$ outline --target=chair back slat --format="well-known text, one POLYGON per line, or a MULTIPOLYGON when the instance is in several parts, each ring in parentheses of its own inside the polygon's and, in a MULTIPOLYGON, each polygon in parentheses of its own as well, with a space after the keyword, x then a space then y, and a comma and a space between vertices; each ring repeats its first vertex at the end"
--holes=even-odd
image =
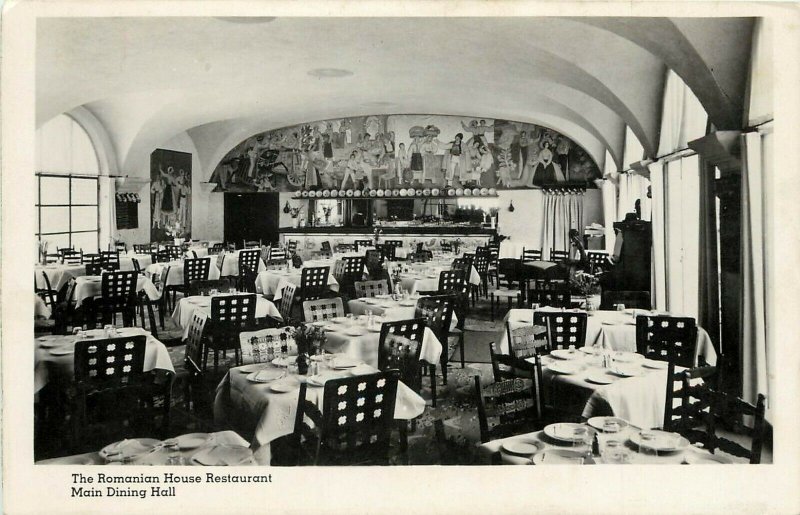
POLYGON ((255 318, 257 300, 255 294, 238 294, 234 295, 219 295, 211 297, 211 319, 215 325, 223 324, 235 326, 243 326, 253 322, 255 318))
POLYGON ((201 361, 203 354, 203 334, 208 317, 201 313, 194 312, 191 320, 186 341, 185 356, 185 363, 190 369, 197 373, 201 373, 201 361))
POLYGON ((354 282, 355 293, 358 298, 373 298, 379 295, 389 294, 388 282, 384 279, 379 280, 359 281, 354 282))
POLYGON ((636 338, 637 352, 650 359, 673 362, 678 365, 689 368, 693 367, 695 363, 697 344, 697 329, 695 319, 687 317, 655 316, 636 316, 636 338))
POLYGON ((413 319, 382 323, 378 351, 378 368, 383 371, 392 370, 400 370, 400 380, 417 392, 421 389, 420 361, 421 349, 426 321, 423 317, 413 319))
POLYGON ((259 267, 258 265, 260 258, 261 251, 257 248, 256 249, 244 250, 240 251, 238 257, 238 268, 240 277, 244 277, 244 273, 245 269, 249 269, 253 271, 257 271, 259 267))
POLYGON ((190 258, 184 260, 183 265, 184 285, 188 287, 193 281, 205 281, 209 279, 210 265, 210 260, 205 258, 190 258))
POLYGON ((534 325, 540 325, 540 321, 544 320, 544 325, 547 329, 547 336, 548 344, 550 349, 565 349, 572 345, 578 348, 584 346, 586 338, 586 331, 588 316, 586 312, 556 312, 536 311, 534 314, 534 325))
POLYGON ((107 272, 102 273, 101 288, 102 301, 106 309, 119 309, 128 308, 135 305, 137 288, 138 274, 134 271, 118 272, 120 271, 107 272))
POLYGON ((485 386, 481 385, 480 376, 475 376, 474 380, 478 406, 479 423, 482 442, 521 433, 539 421, 539 415, 537 409, 535 385, 534 380, 525 378, 514 378, 496 382, 485 386))
POLYGON ((301 276, 300 292, 304 300, 313 300, 318 299, 326 294, 328 289, 328 281, 330 272, 330 268, 326 266, 320 267, 307 267, 302 269, 301 276))
POLYGON ((420 298, 417 302, 415 313, 415 318, 424 318, 428 326, 440 342, 447 342, 457 297, 453 295, 440 295, 438 296, 428 296, 420 298))
POLYGON ((550 254, 550 262, 566 262, 569 258, 569 252, 555 249, 551 249, 550 254))
POLYGON ((541 261, 542 259, 542 253, 540 249, 528 249, 523 247, 522 258, 522 262, 541 261))
POLYGON ((538 355, 549 353, 550 349, 546 334, 546 328, 543 332, 540 326, 530 326, 526 325, 513 329, 507 321, 506 326, 507 336, 511 355, 520 359, 526 359, 538 355))
POLYGON ((146 345, 146 335, 141 335, 133 336, 95 340, 86 340, 78 341, 75 345, 74 368, 74 381, 82 390, 100 390, 113 387, 119 387, 133 385, 141 379, 144 374, 143 368, 146 345))
POLYGON ((282 295, 280 301, 279 311, 284 321, 287 322, 291 319, 293 305, 294 305, 296 289, 296 285, 287 283, 282 290, 282 295))
POLYGON ((325 298, 307 301, 303 301, 303 310, 305 322, 313 322, 322 321, 344 316, 344 309, 341 297, 334 297, 332 298, 325 298))
POLYGON ((269 363, 283 351, 290 355, 296 355, 298 351, 294 336, 295 332, 294 327, 288 326, 283 327, 262 329, 257 331, 245 332, 240 333, 239 337, 242 360, 242 364, 263 363, 269 363))

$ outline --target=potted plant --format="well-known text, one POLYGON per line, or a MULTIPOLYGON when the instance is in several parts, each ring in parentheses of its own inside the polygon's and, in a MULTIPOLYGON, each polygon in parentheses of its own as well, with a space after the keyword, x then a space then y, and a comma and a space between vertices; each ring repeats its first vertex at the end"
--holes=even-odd
POLYGON ((600 290, 599 279, 595 276, 591 274, 583 272, 577 272, 570 280, 571 289, 584 297, 586 310, 591 311, 598 309, 600 302, 600 290))

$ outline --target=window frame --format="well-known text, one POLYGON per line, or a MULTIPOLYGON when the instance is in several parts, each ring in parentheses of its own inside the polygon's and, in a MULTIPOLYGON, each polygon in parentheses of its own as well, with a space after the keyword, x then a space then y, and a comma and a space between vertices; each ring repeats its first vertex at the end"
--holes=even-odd
POLYGON ((37 201, 35 205, 37 212, 37 229, 36 236, 38 241, 41 241, 43 236, 47 236, 68 235, 68 247, 72 249, 73 243, 73 234, 77 234, 96 233, 96 240, 97 248, 99 248, 100 234, 100 186, 99 175, 80 174, 63 174, 47 172, 37 172, 37 201), (43 177, 49 177, 61 179, 66 179, 68 184, 68 204, 42 204, 42 190, 41 183, 43 177), (46 208, 53 207, 64 207, 68 208, 68 231, 42 232, 42 207, 46 208), (95 183, 95 204, 79 203, 72 203, 72 192, 73 180, 93 180, 95 183), (95 207, 95 229, 91 230, 72 230, 73 222, 73 207, 95 207))

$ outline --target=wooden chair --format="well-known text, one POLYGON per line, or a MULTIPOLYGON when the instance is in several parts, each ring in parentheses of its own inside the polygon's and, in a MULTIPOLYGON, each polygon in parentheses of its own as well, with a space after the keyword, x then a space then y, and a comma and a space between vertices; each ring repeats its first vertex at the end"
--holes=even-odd
POLYGON ((569 258, 569 251, 563 251, 559 250, 551 249, 550 253, 550 257, 549 261, 558 263, 567 261, 569 258))
POLYGON ((706 366, 680 370, 671 362, 668 368, 667 399, 665 407, 664 430, 678 432, 694 443, 701 443, 706 450, 715 454, 719 451, 725 454, 746 459, 751 464, 760 464, 765 428, 765 396, 759 393, 755 405, 735 396, 712 387, 707 379, 715 372, 715 367, 706 366), (751 440, 750 448, 717 434, 717 425, 722 425, 730 432, 743 435, 751 440), (676 390, 674 384, 680 382, 680 388, 676 390))
POLYGON ((295 285, 289 283, 284 286, 279 304, 279 311, 284 323, 291 324, 293 320, 292 313, 295 299, 296 287, 295 285))
POLYGON ((355 252, 356 248, 354 244, 346 243, 338 243, 335 247, 336 254, 337 253, 344 253, 355 252))
POLYGON ((340 274, 335 277, 340 286, 340 292, 352 298, 355 294, 354 285, 355 281, 359 281, 363 279, 365 266, 365 257, 359 256, 345 256, 340 260, 343 266, 340 274))
POLYGON ((205 327, 208 317, 201 313, 195 312, 190 323, 186 340, 184 365, 187 372, 187 376, 184 383, 185 387, 184 393, 187 410, 203 413, 209 413, 211 405, 211 401, 206 385, 202 364, 205 343, 204 334, 205 327))
POLYGON ((243 249, 260 249, 262 245, 261 240, 255 241, 256 240, 247 241, 243 240, 243 249))
POLYGON ((224 252, 225 248, 224 244, 222 243, 214 243, 208 250, 208 255, 218 255, 224 252))
POLYGON ((54 309, 57 303, 57 299, 58 291, 53 289, 48 276, 45 270, 40 270, 40 272, 44 282, 44 288, 36 287, 36 279, 34 280, 35 288, 35 293, 44 301, 46 306, 52 309, 54 309))
MULTIPOLYGON (((443 295, 439 296, 422 297, 418 300, 415 310, 415 317, 425 319, 427 325, 441 343, 443 348, 440 358, 440 365, 442 372, 443 380, 443 384, 447 386, 448 353, 448 344, 452 319, 456 301, 455 295, 443 295)), ((432 376, 431 381, 433 382, 435 378, 432 376)), ((435 398, 433 404, 435 407, 435 398)))
POLYGON ((478 402, 478 413, 481 442, 502 438, 532 431, 541 427, 540 417, 537 408, 537 394, 534 380, 529 379, 517 378, 499 381, 483 387, 480 380, 480 376, 475 376, 474 380, 475 390, 478 402))
POLYGON ((491 310, 491 319, 493 322, 495 315, 495 300, 499 301, 502 297, 508 300, 508 310, 512 310, 512 303, 515 299, 518 306, 522 307, 523 289, 524 282, 521 273, 521 261, 518 259, 511 259, 505 258, 498 260, 496 271, 496 288, 490 292, 491 310))
POLYGON ((260 250, 256 248, 256 249, 243 250, 239 252, 238 259, 238 282, 237 287, 240 289, 246 289, 246 281, 250 278, 246 276, 246 269, 257 273, 259 266, 259 262, 261 258, 260 254, 260 250))
POLYGON ((481 280, 481 284, 472 289, 473 307, 475 304, 477 296, 482 295, 488 297, 488 281, 489 259, 488 248, 486 252, 476 253, 475 259, 473 264, 481 280))
POLYGON ((637 352, 650 359, 668 361, 680 366, 688 368, 695 366, 697 343, 697 328, 694 318, 663 316, 636 316, 636 338, 637 352))
POLYGON ((92 320, 96 322, 98 313, 103 325, 107 324, 116 323, 116 314, 120 313, 123 318, 123 326, 128 327, 134 326, 136 321, 137 289, 138 274, 132 271, 124 272, 117 271, 109 272, 102 273, 101 288, 101 297, 92 299, 91 306, 92 320))
MULTIPOLYGON (((498 353, 495 342, 490 342, 489 347, 494 381, 496 382, 508 379, 531 379, 534 383, 537 418, 541 421, 548 419, 554 419, 554 414, 545 405, 543 393, 544 388, 541 357, 543 354, 536 348, 532 348, 528 345, 524 346, 517 346, 516 353, 512 345, 510 354, 498 353), (530 352, 526 357, 526 351, 530 352)), ((526 340, 529 335, 525 335, 526 340)))
POLYGON ((184 251, 181 246, 177 245, 166 245, 163 250, 164 254, 168 257, 168 261, 180 260, 183 256, 184 251))
POLYGON ((155 314, 153 310, 155 308, 158 312, 160 327, 164 328, 164 313, 169 310, 168 301, 168 294, 165 286, 170 270, 169 265, 162 268, 159 278, 153 280, 153 283, 159 293, 158 298, 151 299, 145 291, 138 292, 137 299, 142 328, 146 328, 145 319, 145 309, 146 309, 150 326, 150 331, 154 337, 158 338, 158 329, 156 323, 155 314))
POLYGON ((611 268, 612 264, 609 258, 609 253, 605 251, 587 250, 586 253, 592 273, 601 273, 611 268))
POLYGON ((433 260, 433 254, 431 250, 422 249, 424 250, 419 250, 413 253, 409 256, 409 260, 416 263, 423 262, 427 262, 433 260))
POLYGON ((300 383, 292 444, 296 454, 295 458, 296 464, 324 465, 338 465, 388 464, 399 375, 395 370, 381 373, 329 380, 325 384, 323 392, 322 412, 306 398, 307 383, 300 383))
POLYGON ((374 245, 373 241, 368 239, 362 239, 360 240, 358 239, 354 241, 355 248, 358 253, 362 248, 366 248, 373 247, 374 245))
POLYGON ((321 242, 321 245, 319 253, 320 257, 325 258, 329 258, 333 256, 333 252, 330 241, 325 241, 321 242))
POLYGON ((378 244, 374 247, 381 252, 384 261, 396 261, 396 251, 397 245, 389 245, 386 243, 382 244, 378 244))
POLYGON ((435 364, 429 364, 420 360, 421 351, 426 323, 425 318, 414 318, 414 319, 386 322, 382 323, 378 347, 378 367, 380 371, 396 370, 400 371, 400 380, 413 390, 419 394, 422 386, 422 369, 427 369, 431 378, 431 389, 433 406, 435 407, 436 392, 435 371, 435 364))
POLYGON ((403 247, 403 241, 401 240, 387 240, 386 239, 385 244, 389 246, 399 247, 403 247))
POLYGON ((453 251, 451 243, 446 241, 442 240, 440 244, 440 249, 442 252, 446 252, 450 253, 453 251))
POLYGON ((170 394, 171 378, 156 382, 157 375, 152 373, 146 374, 143 369, 146 346, 146 335, 96 340, 84 340, 76 342, 74 361, 74 379, 68 394, 72 407, 73 443, 78 444, 90 423, 95 422, 105 425, 113 421, 132 423, 127 429, 129 436, 135 436, 133 424, 150 425, 159 414, 162 418, 161 431, 165 430, 169 423, 170 394))
POLYGON ((537 316, 540 316, 547 330, 547 338, 549 349, 565 349, 570 346, 581 347, 585 344, 586 338, 586 331, 588 316, 586 312, 551 312, 537 311, 534 315, 534 324, 538 325, 537 316))
POLYGON ((377 280, 383 277, 387 273, 383 267, 384 257, 382 251, 379 249, 370 249, 365 252, 365 261, 368 273, 371 280, 377 280))
POLYGON ((149 254, 151 251, 151 245, 149 244, 133 244, 134 253, 139 254, 149 254))
POLYGON ((82 253, 82 264, 101 264, 101 257, 99 253, 82 253))
POLYGON ((62 259, 63 263, 73 265, 79 265, 83 263, 83 255, 82 251, 67 250, 62 253, 62 259))
POLYGON ((330 268, 326 266, 320 267, 307 267, 302 269, 301 274, 300 288, 298 292, 298 301, 301 302, 323 298, 329 296, 330 292, 328 288, 328 284, 330 268))
POLYGON ((617 304, 624 304, 626 308, 633 308, 647 310, 651 310, 651 303, 650 292, 646 291, 604 290, 602 294, 600 310, 613 310, 617 304))
POLYGON ((240 333, 240 347, 243 364, 268 363, 285 351, 288 355, 297 355, 297 347, 294 336, 296 330, 291 326, 281 326, 281 327, 257 329, 257 331, 240 333))
POLYGON ((120 260, 118 251, 114 250, 115 251, 100 251, 100 261, 102 266, 104 270, 120 270, 120 260))
POLYGON ((235 350, 235 363, 240 363, 238 333, 252 327, 255 321, 256 307, 257 302, 255 294, 236 294, 238 295, 215 296, 211 297, 211 313, 209 326, 210 332, 210 337, 204 351, 203 370, 207 370, 208 355, 210 350, 214 350, 214 368, 216 373, 218 368, 219 352, 235 350))
POLYGON ((286 247, 286 251, 289 257, 293 257, 297 253, 298 241, 296 240, 288 240, 286 247))
POLYGON ((328 320, 333 318, 345 316, 343 303, 341 297, 334 297, 332 298, 325 298, 303 302, 302 304, 305 322, 314 322, 328 320))
POLYGON ((533 286, 528 289, 526 297, 527 305, 532 308, 550 306, 548 307, 567 308, 571 307, 571 295, 567 285, 559 282, 537 280, 533 282, 533 286))
POLYGON ((355 296, 359 298, 373 298, 379 295, 389 294, 389 288, 387 280, 381 279, 382 280, 355 281, 354 284, 355 296))
POLYGON ((522 257, 522 262, 542 261, 542 251, 539 249, 528 249, 523 246, 522 257))
POLYGON ((183 295, 187 295, 193 282, 200 281, 206 281, 209 279, 211 260, 203 258, 189 258, 183 260, 183 285, 178 285, 170 286, 169 289, 172 293, 172 304, 174 307, 176 300, 176 293, 180 291, 183 295))

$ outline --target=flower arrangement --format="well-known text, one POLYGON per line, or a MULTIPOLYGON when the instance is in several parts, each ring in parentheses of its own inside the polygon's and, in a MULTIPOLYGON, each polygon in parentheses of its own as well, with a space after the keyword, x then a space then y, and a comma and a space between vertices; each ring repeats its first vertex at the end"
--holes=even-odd
POLYGON ((297 218, 302 210, 302 208, 298 207, 291 207, 289 211, 290 216, 293 218, 297 218))
POLYGON ((573 290, 584 296, 599 294, 600 292, 599 280, 596 276, 583 272, 577 272, 570 280, 570 285, 573 290))
POLYGON ((38 242, 38 250, 40 262, 43 264, 46 263, 46 258, 49 242, 40 240, 38 242))
POLYGON ((325 340, 325 334, 322 328, 309 324, 301 323, 295 326, 294 338, 298 348, 298 354, 316 354, 321 348, 325 340))

